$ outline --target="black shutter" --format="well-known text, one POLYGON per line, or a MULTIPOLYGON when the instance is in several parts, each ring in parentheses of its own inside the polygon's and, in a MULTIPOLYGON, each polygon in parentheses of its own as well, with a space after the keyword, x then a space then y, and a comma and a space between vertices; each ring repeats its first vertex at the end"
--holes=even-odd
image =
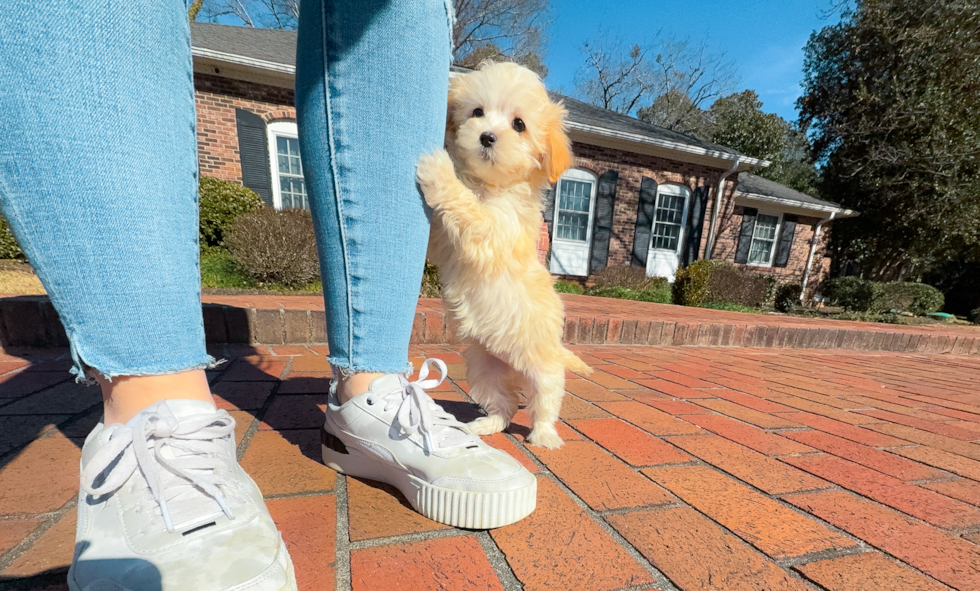
POLYGON ((736 252, 734 262, 743 264, 748 262, 748 257, 753 233, 758 213, 758 210, 754 208, 744 208, 740 233, 736 252))
POLYGON ((787 267, 794 238, 797 221, 797 216, 789 214, 783 215, 783 221, 777 246, 773 265, 776 267, 787 267))
POLYGON ((542 215, 548 227, 549 237, 553 237, 553 224, 555 208, 556 190, 557 183, 551 185, 548 191, 543 194, 543 208, 542 215))
POLYGON ((273 201, 268 143, 265 123, 259 115, 243 109, 236 108, 236 115, 240 160, 242 171, 242 182, 244 186, 256 192, 266 205, 273 206, 273 201))
POLYGON ((590 273, 595 273, 605 268, 608 260, 609 246, 612 231, 616 190, 618 179, 618 171, 610 170, 599 176, 594 218, 594 224, 592 236, 592 249, 590 267, 590 273))
POLYGON ((706 207, 707 187, 701 186, 694 191, 689 208, 688 215, 687 227, 685 232, 686 236, 686 244, 682 254, 682 265, 686 266, 697 260, 699 253, 706 207))
POLYGON ((647 258, 656 206, 658 183, 651 178, 643 177, 640 186, 634 237, 633 251, 631 261, 632 266, 646 267, 647 258))

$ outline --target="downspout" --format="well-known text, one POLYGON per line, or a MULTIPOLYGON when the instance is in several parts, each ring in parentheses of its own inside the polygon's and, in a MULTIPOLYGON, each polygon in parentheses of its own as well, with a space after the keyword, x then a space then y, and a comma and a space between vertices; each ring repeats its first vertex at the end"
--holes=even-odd
POLYGON ((802 281, 802 287, 800 299, 801 303, 805 301, 806 288, 808 283, 811 268, 817 245, 819 241, 820 232, 823 226, 827 223, 833 221, 837 212, 833 211, 828 219, 818 222, 815 228, 807 261, 802 281))
POLYGON ((724 189, 724 183, 727 178, 738 169, 740 162, 740 157, 736 157, 732 168, 723 174, 719 179, 713 209, 706 246, 705 255, 704 259, 711 259, 714 245, 717 221, 720 211, 720 207, 724 189))

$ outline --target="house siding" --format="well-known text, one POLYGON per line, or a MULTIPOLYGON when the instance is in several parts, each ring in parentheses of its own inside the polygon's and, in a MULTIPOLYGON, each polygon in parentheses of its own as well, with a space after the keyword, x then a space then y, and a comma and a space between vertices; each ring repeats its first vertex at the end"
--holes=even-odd
MULTIPOLYGON (((718 180, 727 170, 577 142, 573 146, 576 167, 588 170, 599 176, 612 169, 619 173, 613 216, 613 229, 610 239, 607 266, 629 265, 631 260, 640 184, 644 175, 659 183, 679 183, 694 191, 703 185, 708 188, 705 217, 697 259, 704 258, 718 180)), ((235 109, 242 108, 261 116, 267 123, 282 120, 295 120, 294 95, 293 90, 200 73, 195 73, 199 164, 201 175, 241 182, 242 176, 235 109)), ((734 205, 737 174, 725 182, 713 258, 733 262, 743 209, 734 205)), ((783 282, 801 282, 817 218, 800 217, 788 264, 785 268, 740 266, 759 273, 776 275, 783 282)), ((829 272, 830 260, 826 255, 830 223, 822 231, 811 273, 808 294, 812 294, 829 272)), ((546 225, 542 224, 538 245, 540 260, 547 265, 550 238, 546 225)), ((590 284, 594 277, 566 276, 562 279, 590 284)))
POLYGON ((195 73, 195 80, 199 168, 201 175, 242 182, 242 174, 235 109, 242 108, 261 116, 267 123, 280 120, 295 120, 294 95, 293 90, 205 74, 195 73))

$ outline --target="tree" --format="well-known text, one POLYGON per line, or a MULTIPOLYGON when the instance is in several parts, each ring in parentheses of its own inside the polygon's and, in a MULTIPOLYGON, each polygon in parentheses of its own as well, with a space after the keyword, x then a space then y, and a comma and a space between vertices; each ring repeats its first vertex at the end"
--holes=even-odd
POLYGON ((495 44, 489 43, 473 50, 462 59, 456 62, 456 65, 468 68, 475 69, 482 62, 486 60, 497 61, 509 61, 517 63, 526 67, 537 73, 542 79, 548 76, 548 67, 542 63, 537 53, 533 52, 517 56, 508 55, 500 48, 495 44))
POLYGON ((815 194, 816 170, 810 161, 808 146, 805 135, 780 116, 762 111, 763 104, 755 91, 747 90, 717 99, 706 113, 708 133, 700 137, 731 148, 752 157, 768 160, 772 163, 769 167, 759 171, 759 175, 805 193, 815 194))
POLYGON ((295 29, 297 25, 299 12, 300 0, 204 0, 199 13, 206 21, 213 22, 225 17, 232 17, 240 22, 243 26, 262 28, 287 29, 295 29))
POLYGON ((945 261, 970 261, 980 250, 980 7, 975 0, 936 0, 924 3, 913 0, 856 0, 853 10, 845 5, 841 22, 813 34, 806 48, 804 94, 799 103, 802 129, 811 137, 816 158, 823 164, 820 185, 822 193, 862 213, 862 217, 836 224, 832 246, 837 266, 850 262, 864 277, 876 279, 916 278, 945 261))
POLYGON ((544 0, 453 0, 455 16, 453 31, 453 56, 456 64, 473 63, 475 58, 468 59, 471 55, 499 51, 498 57, 503 56, 535 70, 544 76, 548 73, 541 63, 542 45, 548 1, 544 0))
POLYGON ((610 40, 601 31, 594 39, 583 44, 582 51, 586 57, 584 67, 579 71, 576 84, 580 97, 595 105, 626 114, 637 112, 639 116, 668 128, 682 131, 699 109, 734 86, 737 76, 734 66, 723 54, 711 54, 704 45, 694 47, 689 41, 663 40, 656 44, 640 45, 627 45, 618 40, 610 40), (655 107, 655 99, 663 97, 655 107))

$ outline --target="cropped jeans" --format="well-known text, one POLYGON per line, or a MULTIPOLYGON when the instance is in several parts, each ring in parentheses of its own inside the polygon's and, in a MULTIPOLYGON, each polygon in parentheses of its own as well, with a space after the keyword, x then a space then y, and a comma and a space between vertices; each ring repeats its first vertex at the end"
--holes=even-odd
MULTIPOLYGON (((206 352, 200 297, 197 191, 198 171, 194 86, 187 7, 182 0, 5 0, 0 16, 0 207, 55 306, 69 338, 77 375, 90 368, 105 376, 164 374, 207 367, 214 362, 206 352)), ((295 98, 303 163, 318 242, 326 306, 331 363, 343 371, 408 372, 407 350, 422 273, 428 232, 427 214, 414 180, 417 157, 442 146, 446 113, 451 11, 445 0, 303 0, 300 17, 295 98)))

